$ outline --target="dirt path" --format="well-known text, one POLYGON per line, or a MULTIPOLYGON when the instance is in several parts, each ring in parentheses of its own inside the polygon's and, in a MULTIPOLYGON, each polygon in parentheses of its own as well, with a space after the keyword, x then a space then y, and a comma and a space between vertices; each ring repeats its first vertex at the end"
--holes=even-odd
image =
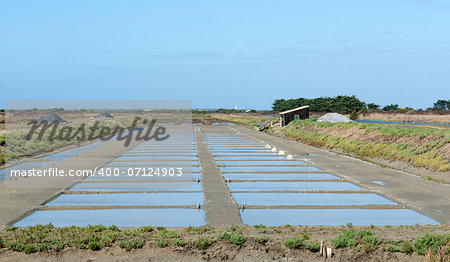
POLYGON ((200 261, 412 261, 416 262, 423 261, 424 256, 415 253, 409 254, 398 252, 386 252, 387 247, 391 245, 399 246, 402 241, 409 241, 413 243, 413 239, 428 232, 442 234, 450 231, 449 226, 366 227, 354 227, 358 230, 371 230, 376 237, 384 240, 375 250, 369 252, 365 251, 362 244, 356 248, 333 248, 333 256, 330 260, 322 258, 317 251, 310 251, 303 247, 296 249, 290 249, 283 244, 284 240, 303 234, 309 234, 311 241, 325 241, 330 247, 330 240, 347 227, 319 227, 283 226, 270 228, 258 228, 245 227, 241 228, 246 240, 242 245, 235 245, 223 239, 218 239, 217 235, 225 229, 216 229, 200 234, 216 239, 215 243, 203 250, 198 250, 191 242, 199 236, 187 234, 182 237, 188 242, 185 246, 175 246, 169 241, 169 245, 163 248, 157 246, 154 239, 148 239, 142 249, 133 249, 127 252, 116 245, 96 251, 85 249, 66 248, 59 252, 50 254, 44 253, 26 254, 22 252, 15 252, 0 248, 0 261, 14 262, 19 261, 46 261, 50 262, 79 261, 93 262, 104 261, 181 261, 187 262, 200 261), (259 237, 265 237, 269 240, 263 244, 254 240, 259 237), (278 233, 273 230, 277 229, 278 233))
POLYGON ((204 191, 205 205, 205 218, 207 226, 226 227, 236 225, 243 225, 239 213, 238 206, 232 197, 230 191, 223 178, 212 155, 204 141, 203 136, 199 128, 196 128, 196 141, 198 156, 201 166, 203 176, 202 177, 202 183, 204 191))

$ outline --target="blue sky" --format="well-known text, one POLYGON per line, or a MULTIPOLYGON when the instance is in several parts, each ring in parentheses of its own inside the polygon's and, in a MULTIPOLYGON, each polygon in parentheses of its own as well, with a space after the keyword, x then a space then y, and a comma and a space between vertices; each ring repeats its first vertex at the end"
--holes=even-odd
POLYGON ((436 99, 450 99, 450 0, 359 0, 233 1, 123 1, 106 0, 48 1, 0 0, 0 107, 4 106, 4 100, 21 99, 135 99, 155 100, 192 99, 194 108, 213 108, 228 107, 268 109, 275 98, 332 96, 343 94, 356 96, 364 101, 384 105, 392 103, 417 108, 430 107, 436 99))

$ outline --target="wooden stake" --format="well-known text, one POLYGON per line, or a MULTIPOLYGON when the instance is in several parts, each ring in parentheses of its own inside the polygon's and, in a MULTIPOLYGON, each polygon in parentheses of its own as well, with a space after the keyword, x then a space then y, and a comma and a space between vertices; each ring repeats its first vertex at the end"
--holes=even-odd
POLYGON ((323 246, 323 257, 326 258, 327 258, 327 253, 326 252, 327 248, 325 243, 323 246))
POLYGON ((327 258, 331 258, 332 256, 332 248, 327 248, 326 251, 326 256, 327 258))
POLYGON ((320 256, 324 255, 323 254, 324 249, 324 245, 323 241, 320 241, 320 256))

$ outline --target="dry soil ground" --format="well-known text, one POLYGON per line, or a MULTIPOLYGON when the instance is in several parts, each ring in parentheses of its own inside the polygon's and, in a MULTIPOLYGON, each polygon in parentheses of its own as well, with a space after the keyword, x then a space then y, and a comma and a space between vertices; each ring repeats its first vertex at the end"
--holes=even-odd
POLYGON ((258 229, 247 227, 240 228, 247 241, 241 245, 233 244, 224 239, 220 239, 216 236, 226 229, 216 229, 201 234, 201 236, 215 238, 216 242, 203 250, 199 250, 191 243, 200 235, 192 235, 181 232, 187 244, 181 247, 173 245, 169 240, 169 246, 161 248, 157 246, 154 241, 148 239, 142 249, 137 249, 127 252, 119 247, 113 246, 97 251, 82 249, 67 248, 60 252, 51 254, 45 253, 27 254, 11 251, 4 249, 0 250, 0 261, 423 261, 424 257, 416 254, 406 254, 399 252, 388 252, 384 250, 390 245, 396 245, 402 241, 412 241, 416 237, 428 232, 440 233, 449 232, 450 226, 375 227, 354 227, 358 230, 371 230, 378 238, 383 239, 383 243, 374 251, 366 252, 362 246, 351 248, 333 249, 333 258, 324 260, 317 252, 312 252, 303 247, 296 249, 289 249, 283 243, 286 239, 305 234, 310 235, 310 241, 325 241, 330 246, 330 240, 347 227, 282 227, 258 229), (253 237, 267 237, 270 241, 262 244, 255 241, 253 237))

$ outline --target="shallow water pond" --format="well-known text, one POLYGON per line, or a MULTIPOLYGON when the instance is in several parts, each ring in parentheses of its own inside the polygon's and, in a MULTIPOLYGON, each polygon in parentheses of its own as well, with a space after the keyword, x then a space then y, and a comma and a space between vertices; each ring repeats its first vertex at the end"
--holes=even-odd
POLYGON ((57 227, 66 227, 74 225, 79 226, 97 225, 101 224, 106 226, 115 225, 119 227, 138 227, 148 225, 156 226, 173 227, 201 226, 205 224, 204 210, 171 208, 169 209, 115 209, 93 210, 59 210, 37 211, 13 225, 22 227, 50 223, 57 227))
POLYGON ((344 182, 232 182, 227 184, 231 191, 255 191, 292 190, 319 191, 317 190, 360 190, 361 188, 357 186, 350 183, 344 182))
POLYGON ((240 166, 236 167, 232 166, 228 166, 222 167, 221 165, 220 170, 223 172, 318 172, 322 171, 322 170, 312 166, 240 166))
POLYGON ((110 194, 64 194, 46 204, 48 206, 154 206, 187 205, 195 205, 198 203, 203 204, 203 193, 114 193, 110 194))
POLYGON ((376 194, 352 194, 330 193, 232 193, 232 195, 238 204, 256 205, 269 206, 278 206, 301 205, 333 205, 337 206, 346 205, 397 205, 393 202, 376 194))
POLYGON ((339 178, 331 174, 325 174, 319 173, 315 174, 293 173, 240 173, 223 173, 223 177, 226 179, 237 180, 235 179, 242 180, 312 180, 335 179, 339 178))
POLYGON ((72 191, 202 191, 202 187, 201 183, 193 182, 144 182, 142 183, 80 183, 75 185, 68 190, 72 191))
POLYGON ((302 225, 315 226, 319 225, 330 226, 339 226, 351 223, 356 226, 374 225, 378 226, 387 225, 391 225, 395 226, 402 225, 414 225, 418 224, 425 225, 438 225, 438 222, 430 218, 420 214, 412 210, 404 209, 377 209, 373 210, 369 209, 246 209, 243 213, 241 210, 241 217, 244 223, 251 226, 261 224, 269 226, 277 226, 289 224, 292 225, 302 225))

